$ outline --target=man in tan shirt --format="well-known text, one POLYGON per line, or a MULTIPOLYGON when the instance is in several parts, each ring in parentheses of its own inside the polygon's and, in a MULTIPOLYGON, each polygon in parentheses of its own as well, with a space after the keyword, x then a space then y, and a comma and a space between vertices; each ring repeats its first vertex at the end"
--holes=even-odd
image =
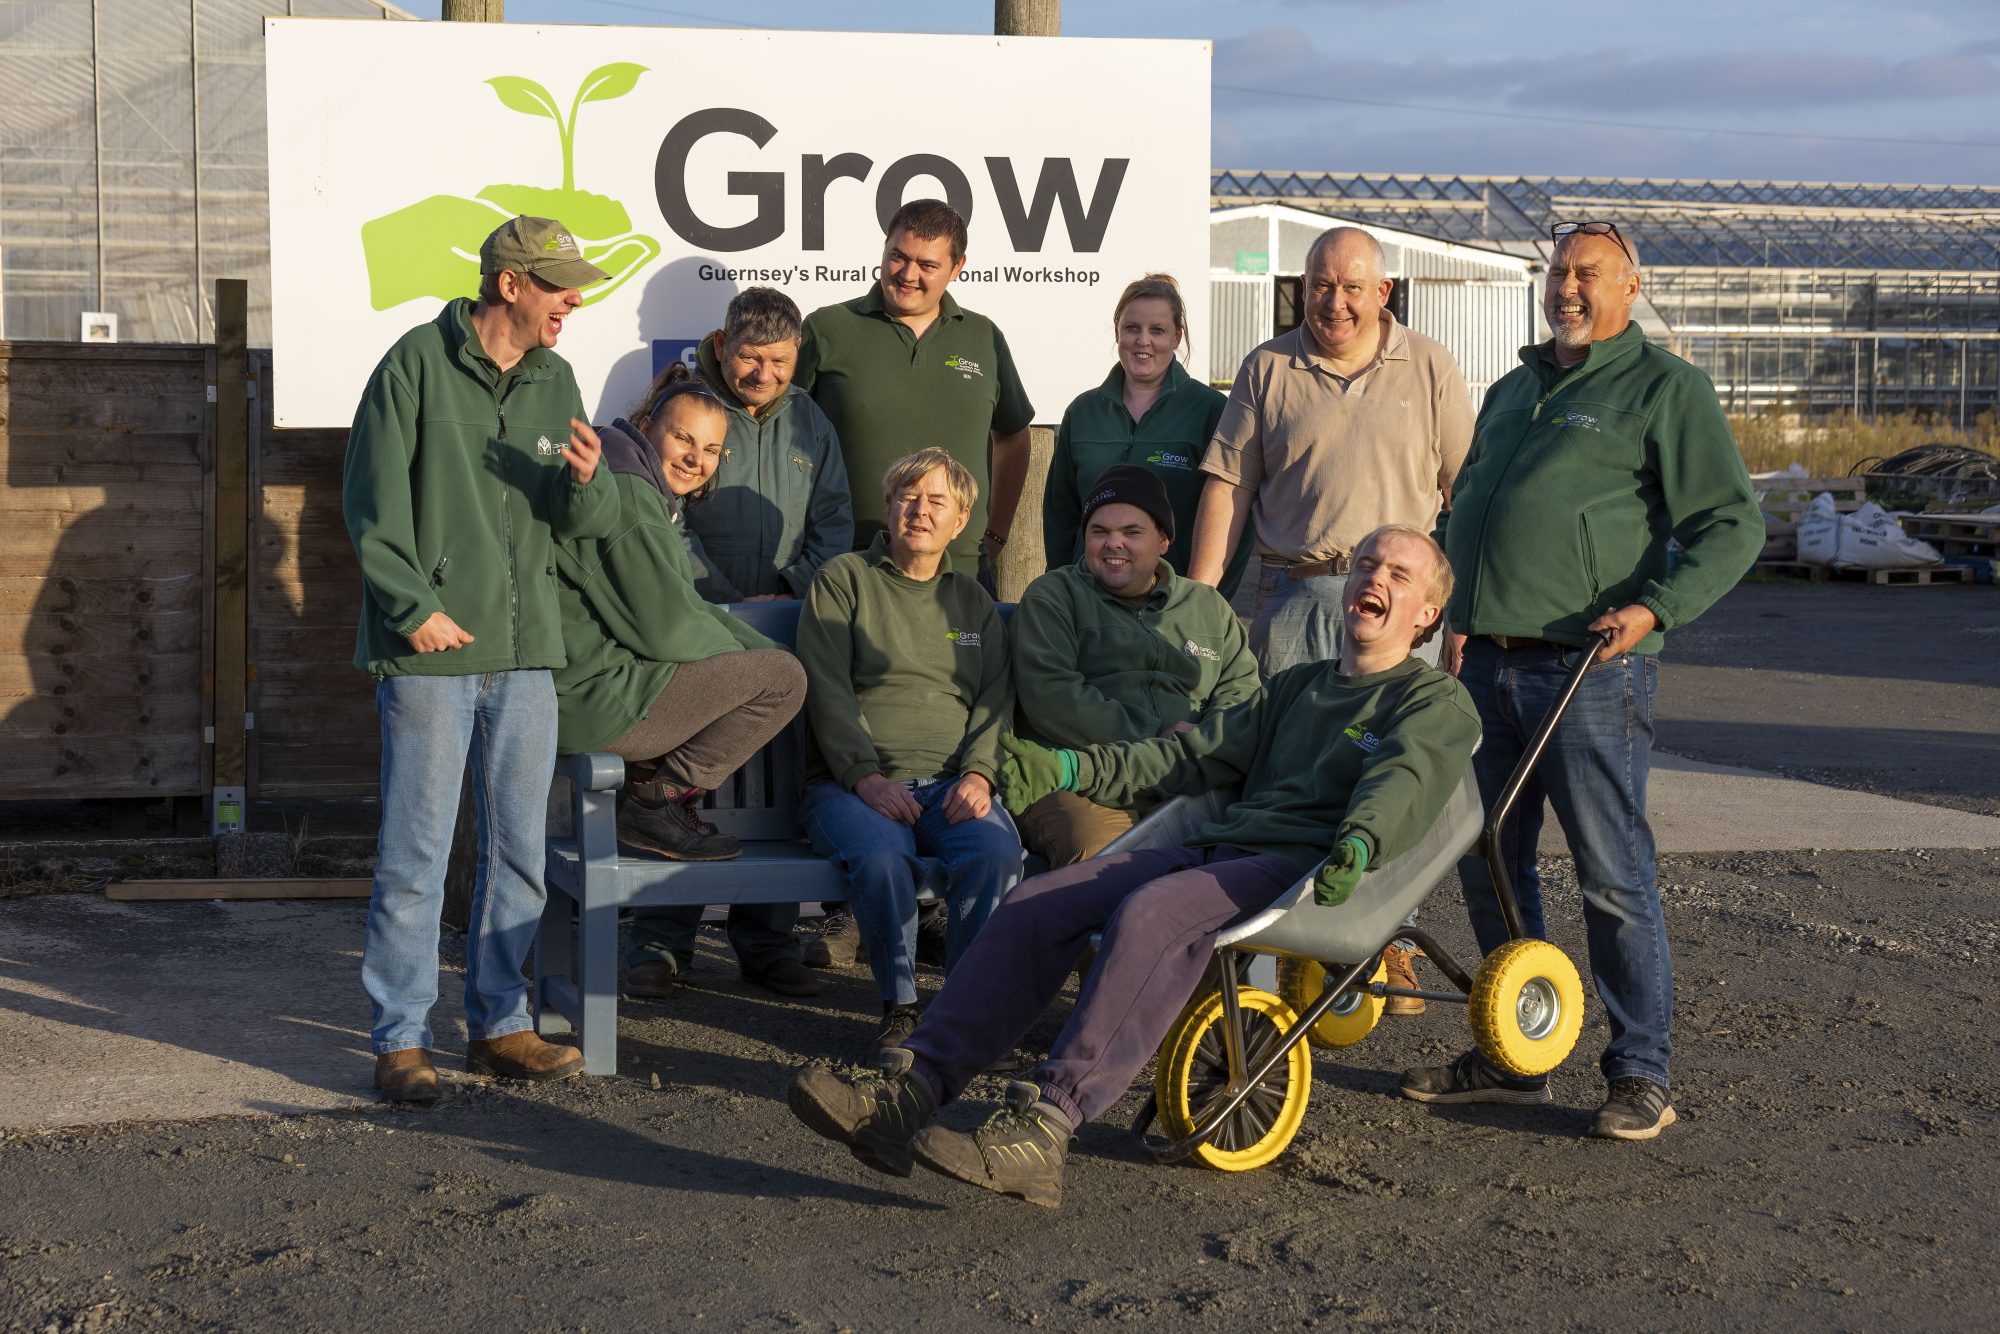
MULTIPOLYGON (((1361 538, 1383 524, 1403 523, 1430 530, 1470 444, 1474 415, 1461 370, 1440 343, 1401 325, 1385 307, 1391 290, 1381 245, 1363 229, 1339 226, 1315 239, 1302 276, 1305 323, 1248 353, 1201 466, 1209 475, 1197 510, 1189 576, 1215 585, 1247 522, 1252 522, 1261 564, 1242 591, 1251 616, 1250 643, 1266 678, 1295 663, 1339 657, 1341 642, 1341 598, 1350 555, 1361 538)), ((1421 654, 1435 663, 1435 640, 1421 654)))

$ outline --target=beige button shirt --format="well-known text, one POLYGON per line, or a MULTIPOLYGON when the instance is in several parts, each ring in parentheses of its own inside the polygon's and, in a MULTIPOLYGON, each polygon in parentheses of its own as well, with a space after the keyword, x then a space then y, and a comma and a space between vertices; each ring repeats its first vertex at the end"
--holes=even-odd
POLYGON ((1334 372, 1303 326, 1269 341, 1247 354, 1201 466, 1203 471, 1254 491, 1251 517, 1259 553, 1294 562, 1350 554, 1363 536, 1384 523, 1401 522, 1429 531, 1470 445, 1474 416, 1463 375, 1449 352, 1435 340, 1405 328, 1384 310, 1382 346, 1376 363, 1349 381, 1334 372))

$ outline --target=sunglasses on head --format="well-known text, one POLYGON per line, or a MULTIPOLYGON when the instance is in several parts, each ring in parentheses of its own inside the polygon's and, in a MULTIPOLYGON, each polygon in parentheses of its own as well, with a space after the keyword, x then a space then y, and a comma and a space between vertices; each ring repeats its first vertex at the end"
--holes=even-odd
POLYGON ((666 403, 677 397, 688 395, 698 395, 719 403, 721 397, 703 380, 696 377, 675 382, 665 387, 655 398, 645 414, 649 420, 657 416, 666 403))
POLYGON ((1564 238, 1573 234, 1594 235, 1609 235, 1627 256, 1629 262, 1636 266, 1636 257, 1614 223, 1607 221, 1593 220, 1557 222, 1551 226, 1551 237, 1558 245, 1564 238))

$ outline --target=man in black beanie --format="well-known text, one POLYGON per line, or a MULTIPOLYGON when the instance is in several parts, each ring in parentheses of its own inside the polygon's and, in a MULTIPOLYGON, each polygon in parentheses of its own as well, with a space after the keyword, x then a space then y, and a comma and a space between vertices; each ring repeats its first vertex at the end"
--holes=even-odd
MULTIPOLYGON (((1137 465, 1119 464, 1106 469, 1088 490, 1083 507, 1084 554, 1077 563, 1045 572, 1024 591, 1011 626, 1019 733, 1043 745, 1060 748, 1139 740, 1184 731, 1257 692, 1260 677, 1239 619, 1215 588, 1178 576, 1164 556, 1174 537, 1174 515, 1159 476, 1137 465)), ((1024 845, 1058 868, 1088 859, 1133 825, 1138 812, 1102 806, 1074 792, 1060 791, 1041 798, 1016 818, 1024 845)))

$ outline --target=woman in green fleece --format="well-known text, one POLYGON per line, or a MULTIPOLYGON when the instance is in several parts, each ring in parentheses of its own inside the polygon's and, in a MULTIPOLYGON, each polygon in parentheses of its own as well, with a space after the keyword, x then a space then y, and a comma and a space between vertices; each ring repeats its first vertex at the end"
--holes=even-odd
MULTIPOLYGON (((1189 341, 1185 305, 1174 277, 1152 273, 1129 284, 1113 309, 1117 362, 1102 384, 1078 396, 1067 408, 1058 430, 1044 494, 1043 525, 1046 565, 1051 570, 1074 564, 1083 553, 1083 503, 1094 481, 1113 464, 1133 464, 1155 473, 1169 492, 1176 536, 1165 557, 1176 573, 1187 574, 1195 514, 1204 478, 1198 467, 1227 401, 1223 394, 1191 376, 1177 360, 1177 351, 1189 341)), ((1218 587, 1226 598, 1234 591, 1254 543, 1246 539, 1230 562, 1218 587)))
MULTIPOLYGON (((697 816, 695 803, 757 752, 797 714, 806 680, 797 660, 696 592, 682 528, 682 501, 710 482, 721 456, 728 418, 714 392, 676 363, 656 380, 629 419, 619 418, 601 431, 605 462, 618 487, 620 517, 609 537, 566 542, 555 548, 566 665, 556 673, 559 748, 564 754, 609 750, 627 760, 626 782, 619 794, 620 839, 668 860, 726 860, 740 855, 740 844, 697 816)), ((792 935, 797 905, 740 905, 732 909, 728 930, 746 978, 786 995, 817 995, 822 987, 802 962, 792 935)), ((624 988, 634 995, 664 995, 689 963, 701 908, 637 910, 624 988)))

